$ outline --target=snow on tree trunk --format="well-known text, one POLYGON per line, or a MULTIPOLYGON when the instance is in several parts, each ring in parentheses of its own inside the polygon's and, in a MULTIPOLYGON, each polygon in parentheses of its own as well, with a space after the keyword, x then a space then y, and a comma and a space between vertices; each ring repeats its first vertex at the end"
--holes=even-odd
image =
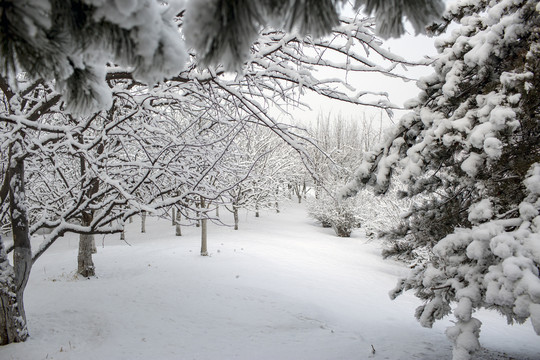
POLYGON ((176 232, 176 236, 182 236, 181 229, 181 223, 180 225, 181 219, 181 212, 179 211, 177 211, 176 216, 176 232))
POLYGON ((28 225, 28 219, 25 202, 24 159, 14 159, 14 155, 20 151, 20 143, 15 143, 10 150, 9 163, 9 193, 10 213, 14 245, 13 266, 11 266, 2 244, 0 240, 0 345, 25 341, 28 335, 23 299, 24 291, 29 277, 32 264, 31 246, 28 225))
POLYGON ((125 224, 122 228, 122 232, 120 234, 120 240, 125 241, 125 224))
POLYGON ((145 233, 146 231, 146 211, 142 210, 144 211, 141 211, 141 233, 145 233))
POLYGON ((78 261, 78 268, 77 273, 85 277, 90 277, 95 275, 95 267, 92 258, 92 245, 94 241, 94 234, 80 234, 79 242, 78 261))

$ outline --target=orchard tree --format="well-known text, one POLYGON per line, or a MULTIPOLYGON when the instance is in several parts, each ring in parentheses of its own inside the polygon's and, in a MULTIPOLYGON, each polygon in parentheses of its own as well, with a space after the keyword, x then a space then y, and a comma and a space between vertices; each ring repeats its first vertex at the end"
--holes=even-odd
MULTIPOLYGON (((286 185, 297 169, 293 166, 299 164, 294 159, 299 158, 298 154, 287 147, 283 147, 281 139, 275 136, 269 128, 256 123, 250 123, 235 140, 235 151, 229 152, 227 160, 232 170, 225 177, 221 176, 219 180, 226 180, 230 183, 237 183, 227 191, 226 196, 231 203, 226 204, 227 209, 233 213, 234 223, 234 229, 238 230, 239 215, 238 210, 245 209, 255 212, 255 216, 259 217, 261 209, 270 208, 277 209, 279 201, 285 196, 284 191, 286 185)), ((296 127, 290 126, 289 133, 294 134, 296 127)), ((286 125, 282 124, 282 130, 286 125)))
MULTIPOLYGON (((22 341, 27 335, 24 313, 23 292, 33 263, 64 233, 73 232, 86 236, 83 241, 95 234, 121 232, 126 219, 142 211, 153 211, 180 203, 187 207, 190 199, 202 192, 214 194, 212 187, 200 188, 216 166, 214 161, 204 172, 189 172, 190 165, 205 159, 220 158, 234 136, 232 129, 239 126, 234 117, 215 119, 227 125, 222 131, 227 137, 217 133, 215 138, 208 138, 200 127, 194 135, 185 131, 200 123, 200 114, 196 112, 189 122, 178 122, 171 108, 180 102, 176 96, 165 97, 143 91, 126 91, 125 83, 114 87, 116 106, 109 111, 75 119, 63 112, 60 97, 46 82, 21 80, 16 93, 10 91, 9 86, 2 86, 4 100, 2 112, 1 153, 5 154, 2 193, 2 219, 9 219, 12 228, 13 244, 5 246, 2 238, 1 265, 2 326, 1 343, 22 341), (38 248, 32 254, 29 237, 40 229, 49 229, 38 248), (13 251, 13 267, 6 252, 13 251), (182 184, 181 193, 178 184, 182 184)), ((79 272, 89 277, 94 270, 86 243, 81 246, 79 272)), ((215 131, 220 127, 207 122, 207 126, 215 131)), ((192 113, 199 102, 193 99, 192 113)), ((216 115, 221 108, 214 106, 216 115)))
MULTIPOLYGON (((0 86, 3 98, 1 117, 1 152, 4 161, 1 194, 1 217, 11 223, 14 244, 7 247, 0 243, 0 344, 23 341, 28 337, 23 302, 23 294, 32 264, 64 233, 92 234, 122 232, 124 221, 139 212, 165 208, 201 196, 199 187, 214 168, 199 174, 188 173, 189 185, 178 195, 178 183, 166 182, 167 174, 181 174, 189 164, 170 163, 184 149, 180 143, 163 141, 163 137, 150 138, 155 144, 148 145, 148 138, 139 138, 128 123, 134 121, 141 129, 158 128, 165 125, 146 115, 146 101, 130 101, 131 90, 166 79, 165 88, 172 82, 187 84, 187 88, 166 96, 178 104, 184 94, 199 100, 218 88, 217 99, 234 105, 240 114, 267 126, 301 154, 302 146, 266 112, 269 98, 274 105, 289 103, 299 86, 337 100, 391 109, 391 104, 378 95, 353 90, 346 84, 313 76, 311 72, 323 66, 337 67, 345 71, 378 71, 392 76, 394 66, 402 61, 382 49, 373 35, 371 19, 339 20, 336 8, 342 1, 319 0, 308 6, 302 1, 269 2, 265 1, 189 1, 187 11, 171 6, 174 2, 160 2, 151 0, 113 1, 77 0, 7 0, 0 4, 2 30, 0 34, 0 86), (55 175, 57 182, 51 194, 59 197, 49 210, 47 202, 33 225, 29 223, 25 166, 36 169, 40 159, 54 160, 53 153, 58 149, 65 149, 55 175), (114 105, 113 94, 124 93, 126 101, 113 119, 85 140, 83 132, 101 119, 114 105), (130 140, 125 143, 125 157, 104 151, 117 143, 103 143, 103 139, 117 130, 130 140), (195 48, 201 62, 215 65, 203 70, 185 63, 189 56, 182 42, 182 33, 195 48), (359 44, 392 61, 389 67, 378 66, 354 50, 354 44, 359 44), (30 236, 41 227, 52 230, 33 254, 30 245, 30 236), (145 162, 134 161, 129 155, 134 142, 145 149, 145 162), (309 33, 316 37, 330 32, 333 26, 341 42, 325 39, 319 41, 303 36, 309 33), (352 60, 339 63, 324 60, 320 54, 334 52, 352 60), (81 172, 67 175, 72 154, 79 162, 81 172), (287 30, 300 29, 299 36, 262 27, 270 23, 287 30), (219 63, 225 64, 227 69, 243 69, 242 75, 235 78, 226 75, 219 63), (127 79, 135 83, 115 93, 113 82, 127 79), (148 200, 139 194, 146 188, 160 189, 148 200), (303 52, 302 45, 311 44, 314 51, 303 52), (4 250, 13 250, 13 266, 4 250), (111 72, 107 67, 115 63, 119 68, 111 72), (260 31, 262 41, 255 41, 260 31), (256 50, 248 57, 251 46, 256 50)), ((389 17, 381 1, 365 2, 367 10, 380 14, 381 23, 391 24, 391 29, 402 29, 401 18, 426 21, 439 11, 442 1, 417 0, 406 5, 400 1, 389 17)), ((152 93, 149 99, 159 103, 160 93, 152 93)), ((199 105, 187 101, 186 108, 199 105)))
POLYGON ((343 190, 343 196, 351 196, 366 184, 374 185, 379 192, 386 191, 393 170, 399 162, 404 167, 402 176, 409 184, 406 196, 426 196, 418 211, 412 212, 405 229, 399 230, 418 246, 429 246, 431 254, 427 260, 417 265, 406 278, 402 279, 392 294, 392 298, 410 289, 425 303, 417 309, 416 316, 422 325, 428 327, 451 312, 454 303, 455 324, 446 331, 454 345, 453 360, 470 359, 480 346, 478 340, 481 322, 472 315, 479 308, 497 309, 511 323, 521 323, 530 318, 536 332, 540 335, 540 254, 537 249, 540 238, 540 63, 540 9, 536 0, 501 1, 463 1, 451 7, 444 17, 445 23, 433 26, 432 31, 442 31, 454 20, 462 25, 437 42, 439 55, 433 65, 434 73, 418 82, 422 91, 417 99, 409 103, 411 112, 403 117, 392 133, 378 149, 365 155, 354 179, 343 190))

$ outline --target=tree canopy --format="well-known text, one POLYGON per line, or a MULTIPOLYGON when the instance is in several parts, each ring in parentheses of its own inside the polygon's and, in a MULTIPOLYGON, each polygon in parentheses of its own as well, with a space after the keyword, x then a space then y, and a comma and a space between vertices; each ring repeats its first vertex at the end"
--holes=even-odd
MULTIPOLYGON (((312 34, 315 38, 328 34, 339 22, 338 9, 346 1, 340 0, 283 1, 207 0, 189 0, 184 10, 183 2, 146 0, 114 1, 80 0, 7 0, 0 3, 0 73, 7 79, 10 86, 15 87, 18 74, 24 72, 29 77, 55 81, 55 86, 66 102, 68 111, 78 114, 89 114, 96 111, 110 108, 112 101, 111 92, 106 82, 106 65, 113 64, 129 71, 135 79, 150 85, 176 75, 186 67, 189 55, 181 34, 185 36, 189 45, 195 47, 199 62, 209 65, 225 64, 226 69, 240 69, 261 29, 269 25, 277 29, 298 30, 301 35, 312 34)), ((356 6, 365 6, 366 11, 377 16, 381 34, 398 35, 403 33, 403 17, 409 18, 418 30, 442 12, 442 0, 391 1, 359 1, 356 6)))
POLYGON ((418 319, 425 327, 451 313, 451 304, 455 302, 457 306, 453 313, 457 321, 446 333, 454 343, 454 360, 469 359, 478 348, 479 321, 473 317, 474 310, 480 308, 495 308, 507 318, 509 323, 531 319, 536 331, 540 335, 540 288, 538 243, 540 239, 540 120, 538 91, 540 84, 538 57, 539 53, 540 11, 537 1, 460 1, 446 13, 443 23, 432 27, 432 31, 440 31, 453 21, 459 22, 460 26, 437 41, 439 55, 433 64, 434 73, 420 80, 421 94, 407 105, 412 110, 401 119, 389 137, 374 151, 366 154, 354 180, 341 190, 344 197, 351 196, 366 185, 372 185, 383 194, 388 188, 393 170, 400 165, 404 169, 402 178, 408 185, 408 190, 402 195, 419 198, 418 203, 409 213, 406 224, 394 232, 407 243, 426 248, 431 254, 414 268, 409 276, 399 283, 392 296, 411 289, 426 302, 415 312, 418 319))

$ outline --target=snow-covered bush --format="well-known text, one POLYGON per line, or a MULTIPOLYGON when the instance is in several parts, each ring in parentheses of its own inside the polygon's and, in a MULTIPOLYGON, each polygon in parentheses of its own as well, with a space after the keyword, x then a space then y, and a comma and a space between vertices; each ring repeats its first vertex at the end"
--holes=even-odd
POLYGON ((388 236, 391 230, 398 224, 405 224, 404 218, 411 212, 411 207, 415 204, 413 200, 400 196, 402 184, 399 179, 395 176, 391 187, 384 196, 377 195, 368 189, 361 190, 356 196, 358 204, 359 216, 362 222, 362 226, 368 236, 376 237, 385 240, 387 247, 384 251, 385 253, 394 247, 407 246, 402 242, 388 236))
POLYGON ((309 198, 307 202, 307 207, 308 215, 319 222, 323 228, 330 228, 332 225, 330 215, 330 201, 323 201, 319 199, 313 198, 309 198))
POLYGON ((307 208, 309 216, 315 219, 325 228, 333 227, 337 233, 341 233, 345 234, 355 228, 362 227, 368 237, 377 238, 384 238, 388 243, 388 249, 400 246, 407 246, 401 239, 385 238, 395 224, 404 224, 403 216, 410 210, 413 203, 411 199, 398 197, 399 191, 396 189, 399 185, 399 180, 396 180, 396 185, 392 187, 387 196, 379 196, 375 194, 367 189, 360 191, 356 197, 343 200, 337 200, 324 193, 319 194, 319 198, 309 198, 307 202, 307 208))
POLYGON ((354 229, 361 227, 361 219, 359 215, 358 206, 356 199, 349 199, 342 201, 337 201, 333 198, 327 195, 322 197, 319 199, 310 199, 308 202, 308 214, 321 223, 323 227, 332 227, 338 237, 349 237, 354 229))
POLYGON ((343 201, 337 202, 333 208, 331 208, 330 216, 330 220, 333 228, 337 236, 342 237, 349 237, 354 229, 360 227, 361 223, 356 204, 354 201, 343 201))

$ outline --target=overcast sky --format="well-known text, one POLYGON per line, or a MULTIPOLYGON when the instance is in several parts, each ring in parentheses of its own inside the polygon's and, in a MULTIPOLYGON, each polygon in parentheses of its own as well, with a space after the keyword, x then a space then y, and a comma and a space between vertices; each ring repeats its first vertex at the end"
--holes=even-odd
MULTIPOLYGON (((362 74, 358 76, 348 79, 350 84, 358 90, 385 91, 389 94, 390 102, 402 107, 404 102, 414 97, 418 94, 418 89, 416 85, 416 81, 405 82, 401 80, 380 75, 362 74)), ((313 94, 307 94, 304 98, 310 104, 312 111, 291 110, 293 118, 304 120, 312 120, 316 118, 318 114, 339 113, 346 117, 352 117, 363 116, 364 111, 369 116, 373 116, 378 120, 382 115, 385 125, 391 125, 392 121, 388 119, 384 111, 372 108, 362 108, 355 105, 345 104, 329 100, 313 94)), ((409 33, 398 39, 389 39, 383 43, 383 47, 404 58, 413 61, 423 59, 427 56, 432 56, 436 54, 436 50, 434 46, 434 38, 430 38, 424 35, 415 36, 412 26, 408 26, 409 33)), ((411 67, 401 73, 411 78, 417 79, 432 72, 430 67, 424 66, 422 67, 411 67)), ((395 122, 403 112, 396 112, 392 120, 395 122)))

